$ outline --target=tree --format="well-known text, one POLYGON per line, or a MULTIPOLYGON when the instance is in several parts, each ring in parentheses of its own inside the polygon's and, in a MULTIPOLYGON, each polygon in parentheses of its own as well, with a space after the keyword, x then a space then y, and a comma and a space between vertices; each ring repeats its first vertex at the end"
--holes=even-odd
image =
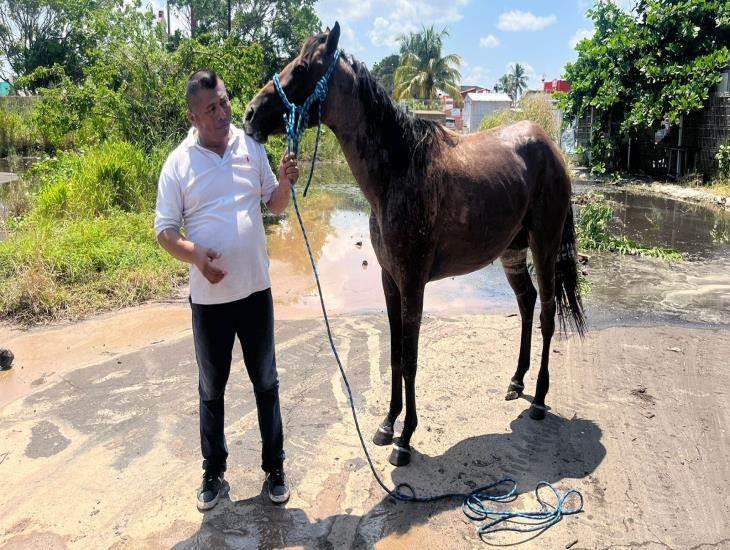
POLYGON ((380 61, 375 63, 371 72, 380 85, 385 88, 389 95, 393 96, 394 84, 394 76, 400 62, 400 55, 396 54, 393 54, 386 57, 380 61))
POLYGON ((233 0, 233 12, 232 33, 240 42, 248 44, 254 42, 262 46, 264 53, 264 75, 267 80, 298 54, 304 40, 311 35, 321 31, 321 23, 314 9, 315 0, 233 0))
POLYGON ((494 89, 495 92, 502 92, 507 94, 514 103, 515 97, 514 92, 514 88, 509 74, 505 74, 499 78, 495 84, 494 89))
POLYGON ((261 85, 263 51, 259 44, 242 45, 232 37, 226 40, 213 40, 206 44, 194 39, 183 39, 175 51, 168 51, 165 34, 156 24, 152 12, 139 12, 135 6, 121 5, 111 11, 96 14, 87 21, 88 25, 106 37, 104 46, 89 54, 89 62, 84 68, 84 78, 79 82, 73 82, 59 65, 38 68, 22 81, 43 80, 52 84, 42 89, 42 100, 32 114, 38 124, 42 124, 52 146, 63 146, 69 142, 96 143, 111 139, 124 139, 149 151, 161 143, 180 141, 190 126, 185 116, 185 87, 188 75, 202 67, 209 67, 223 78, 232 101, 234 120, 241 120, 246 105, 261 85))
POLYGON ((89 45, 90 36, 84 29, 84 22, 91 11, 112 5, 112 0, 94 0, 90 1, 70 0, 0 0, 0 78, 10 82, 16 77, 30 74, 35 68, 59 64, 69 76, 75 79, 81 78, 84 61, 84 51, 89 45), (10 72, 3 70, 3 65, 9 67, 10 72))
POLYGON ((420 33, 411 33, 399 37, 401 48, 400 65, 394 74, 394 94, 397 99, 414 98, 424 100, 435 98, 438 90, 445 92, 456 101, 461 99, 459 87, 461 76, 459 70, 461 63, 461 57, 455 54, 442 56, 443 37, 449 36, 447 30, 436 31, 433 25, 429 28, 423 28, 420 33))
MULTIPOLYGON (((220 40, 228 36, 228 16, 232 17, 230 37, 242 45, 257 43, 264 49, 264 68, 261 80, 267 79, 297 55, 304 40, 311 35, 320 31, 321 24, 314 10, 315 0, 228 0, 170 0, 170 3, 184 19, 187 35, 204 42, 220 40)), ((183 39, 182 33, 176 32, 170 39, 172 49, 183 39)))
POLYGON ((192 38, 208 33, 219 36, 223 36, 227 34, 227 23, 228 13, 227 9, 228 3, 217 0, 169 0, 169 5, 175 9, 181 16, 185 24, 188 35, 192 38))
POLYGON ((527 86, 527 79, 526 72, 523 66, 518 63, 510 64, 510 72, 505 74, 496 81, 494 88, 495 92, 502 92, 506 93, 515 105, 522 94, 522 92, 527 86))
POLYGON ((711 90, 721 77, 721 70, 730 64, 730 4, 725 0, 640 0, 631 14, 624 13, 610 0, 600 0, 587 13, 594 23, 595 34, 577 44, 578 60, 565 66, 565 78, 571 82, 571 91, 561 99, 566 112, 570 118, 581 117, 594 107, 594 117, 592 162, 604 165, 616 149, 619 136, 610 132, 610 125, 618 125, 621 135, 633 135, 645 129, 656 129, 665 119, 675 125, 682 115, 701 109, 711 90))
POLYGON ((523 66, 518 63, 513 63, 510 68, 509 80, 514 97, 513 96, 513 101, 517 101, 522 94, 523 90, 525 90, 527 86, 527 79, 526 72, 523 66))

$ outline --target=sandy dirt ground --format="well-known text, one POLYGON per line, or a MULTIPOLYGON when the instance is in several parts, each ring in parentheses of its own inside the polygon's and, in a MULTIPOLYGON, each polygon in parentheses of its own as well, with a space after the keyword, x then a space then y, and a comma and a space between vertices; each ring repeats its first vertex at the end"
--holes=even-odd
MULTIPOLYGON (((273 506, 263 495, 263 474, 259 468, 260 441, 253 398, 238 352, 227 394, 230 496, 205 515, 195 510, 194 497, 200 476, 197 383, 188 310, 183 304, 138 308, 71 325, 23 332, 0 328, 0 343, 16 352, 14 369, 0 373, 0 545, 4 548, 430 548, 481 548, 485 546, 454 500, 429 504, 403 504, 388 498, 374 480, 359 445, 345 391, 319 319, 281 319, 276 326, 281 395, 292 497, 286 507, 273 506)), ((596 329, 582 342, 575 338, 554 341, 548 419, 538 423, 526 415, 535 382, 537 356, 534 352, 525 398, 507 403, 503 397, 517 360, 519 320, 511 315, 426 316, 422 327, 417 390, 419 425, 412 441, 415 451, 411 465, 397 470, 386 461, 391 450, 368 442, 387 409, 389 390, 389 338, 385 315, 339 316, 332 321, 338 347, 354 391, 356 407, 376 468, 389 485, 407 481, 423 493, 462 491, 509 476, 519 482, 520 498, 507 507, 535 510, 538 506, 532 492, 537 482, 547 480, 559 489, 578 488, 585 497, 584 513, 566 518, 537 538, 507 532, 486 539, 489 544, 520 544, 525 548, 664 548, 689 549, 730 548, 730 468, 728 461, 728 337, 722 330, 662 326, 596 329)))

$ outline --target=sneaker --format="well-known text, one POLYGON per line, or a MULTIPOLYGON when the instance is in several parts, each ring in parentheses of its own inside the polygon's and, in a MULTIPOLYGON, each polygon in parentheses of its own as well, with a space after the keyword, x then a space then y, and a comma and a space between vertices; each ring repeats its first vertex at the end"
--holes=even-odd
POLYGON ((197 495, 197 507, 199 511, 208 511, 215 507, 218 502, 220 497, 224 495, 228 490, 228 484, 224 479, 224 473, 216 471, 205 471, 203 475, 203 480, 197 495))
POLYGON ((273 502, 278 504, 286 502, 290 496, 290 492, 288 482, 285 474, 282 468, 277 468, 267 474, 266 479, 269 499, 273 502))

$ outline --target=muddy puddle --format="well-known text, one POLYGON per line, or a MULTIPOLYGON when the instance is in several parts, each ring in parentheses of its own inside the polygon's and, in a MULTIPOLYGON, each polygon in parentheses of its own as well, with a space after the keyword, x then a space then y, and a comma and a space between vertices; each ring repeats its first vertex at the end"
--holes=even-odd
MULTIPOLYGON (((588 275, 592 288, 585 302, 592 327, 670 322, 692 325, 730 325, 730 246, 727 241, 730 216, 725 213, 671 199, 639 194, 615 188, 599 188, 578 182, 575 193, 602 192, 612 201, 616 213, 615 230, 644 245, 673 247, 686 254, 688 259, 679 263, 607 253, 591 253, 588 275)), ((318 173, 307 197, 299 197, 300 206, 317 264, 328 310, 335 314, 350 314, 385 310, 380 279, 380 270, 369 240, 369 207, 346 169, 327 167, 318 173)), ((296 219, 292 217, 267 226, 270 251, 273 285, 278 308, 285 317, 319 315, 319 302, 307 254, 296 219)), ((424 307, 426 313, 517 313, 516 302, 498 262, 473 273, 431 283, 427 286, 424 307)))
MULTIPOLYGON (((591 291, 585 300, 590 324, 594 327, 615 325, 675 322, 691 325, 729 325, 730 321, 730 214, 685 202, 614 187, 602 187, 578 181, 574 193, 601 192, 611 201, 616 214, 614 231, 645 245, 672 247, 684 253, 688 260, 670 264, 661 260, 592 252, 588 269, 591 291)), ((308 197, 299 196, 300 207, 318 267, 327 307, 332 314, 385 312, 379 268, 369 238, 369 207, 346 165, 319 165, 308 197)), ((320 305, 306 249, 295 216, 267 219, 267 230, 273 288, 279 318, 315 317, 320 315, 320 305)), ((516 301, 498 262, 471 274, 430 283, 426 289, 424 308, 426 313, 517 313, 516 301)), ((0 218, 3 213, 3 192, 0 188, 0 218)), ((0 241, 6 235, 0 219, 0 241)))

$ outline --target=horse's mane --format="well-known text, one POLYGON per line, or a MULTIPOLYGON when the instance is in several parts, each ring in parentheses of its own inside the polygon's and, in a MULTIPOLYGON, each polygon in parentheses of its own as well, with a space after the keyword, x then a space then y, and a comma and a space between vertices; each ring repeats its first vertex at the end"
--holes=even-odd
POLYGON ((370 73, 364 64, 349 56, 349 63, 355 75, 355 92, 358 96, 365 112, 367 138, 379 141, 381 146, 387 150, 390 163, 393 168, 401 167, 405 170, 412 166, 417 169, 424 167, 430 155, 444 145, 454 145, 454 136, 440 124, 434 121, 419 118, 407 112, 393 101, 385 90, 370 73))

